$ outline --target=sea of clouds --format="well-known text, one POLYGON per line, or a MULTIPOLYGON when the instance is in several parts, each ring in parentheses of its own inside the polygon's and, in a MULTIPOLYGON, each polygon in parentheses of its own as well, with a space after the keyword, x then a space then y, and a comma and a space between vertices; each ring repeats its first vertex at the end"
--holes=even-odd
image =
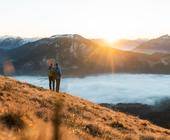
MULTIPOLYGON (((153 105, 155 102, 159 102, 162 99, 170 97, 170 75, 150 74, 105 74, 107 75, 89 76, 81 78, 63 78, 61 82, 61 91, 64 92, 87 99, 93 102, 100 103, 110 103, 114 104, 119 103, 140 103, 153 105)), ((15 76, 14 78, 21 81, 29 83, 46 88, 48 88, 48 77, 43 76, 15 76)))

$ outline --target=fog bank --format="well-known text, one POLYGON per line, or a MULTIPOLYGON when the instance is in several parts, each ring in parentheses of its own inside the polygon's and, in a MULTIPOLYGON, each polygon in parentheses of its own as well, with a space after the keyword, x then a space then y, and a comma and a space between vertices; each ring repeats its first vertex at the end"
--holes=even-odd
MULTIPOLYGON (((66 78, 62 79, 61 84, 61 91, 63 92, 67 92, 73 95, 81 97, 97 103, 109 103, 113 104, 122 103, 137 103, 148 104, 152 105, 159 102, 162 99, 170 97, 169 90, 170 92, 170 75, 166 75, 154 74, 156 75, 148 74, 110 74, 106 75, 92 76, 81 78, 66 78)), ((40 86, 45 87, 43 88, 48 88, 48 79, 47 77, 23 76, 17 76, 16 79, 40 86)))

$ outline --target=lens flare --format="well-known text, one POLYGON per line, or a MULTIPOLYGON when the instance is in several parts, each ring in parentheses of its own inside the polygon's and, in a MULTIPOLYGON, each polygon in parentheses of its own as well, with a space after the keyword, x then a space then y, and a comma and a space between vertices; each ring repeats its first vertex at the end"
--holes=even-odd
POLYGON ((5 75, 10 75, 14 73, 15 72, 15 68, 11 61, 9 60, 8 60, 4 62, 3 65, 3 71, 5 75))

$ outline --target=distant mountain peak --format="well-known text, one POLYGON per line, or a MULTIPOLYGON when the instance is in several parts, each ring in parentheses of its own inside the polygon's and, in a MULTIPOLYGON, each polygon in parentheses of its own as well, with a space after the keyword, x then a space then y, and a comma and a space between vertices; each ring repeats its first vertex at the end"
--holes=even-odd
POLYGON ((143 39, 129 40, 131 39, 121 39, 117 41, 116 40, 113 44, 113 47, 119 49, 128 51, 132 50, 143 43, 147 41, 143 39))
POLYGON ((52 36, 49 38, 53 38, 66 37, 72 37, 72 35, 70 34, 57 34, 52 36))
POLYGON ((0 39, 0 48, 6 50, 8 50, 16 48, 21 46, 27 43, 32 42, 33 42, 39 39, 40 38, 22 38, 18 36, 12 36, 4 35, 6 36, 1 36, 0 39))
POLYGON ((81 35, 77 34, 57 34, 50 37, 51 38, 58 38, 62 37, 71 38, 83 38, 81 35))
POLYGON ((163 35, 158 38, 160 39, 170 39, 170 37, 167 33, 166 35, 163 35))
POLYGON ((134 51, 151 54, 156 53, 170 53, 170 37, 167 33, 166 35, 164 35, 154 39, 152 39, 144 43, 136 48, 135 49, 134 51))

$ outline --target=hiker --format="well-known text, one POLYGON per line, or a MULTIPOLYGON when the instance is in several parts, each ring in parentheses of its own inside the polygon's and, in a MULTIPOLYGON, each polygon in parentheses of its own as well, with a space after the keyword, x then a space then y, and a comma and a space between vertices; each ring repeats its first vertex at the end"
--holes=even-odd
POLYGON ((59 92, 60 85, 61 75, 61 69, 58 63, 56 63, 55 71, 56 75, 56 79, 55 77, 56 81, 56 92, 59 92))
POLYGON ((49 86, 50 90, 53 90, 54 92, 55 86, 55 72, 54 68, 52 64, 51 63, 48 69, 48 74, 49 82, 49 86))

